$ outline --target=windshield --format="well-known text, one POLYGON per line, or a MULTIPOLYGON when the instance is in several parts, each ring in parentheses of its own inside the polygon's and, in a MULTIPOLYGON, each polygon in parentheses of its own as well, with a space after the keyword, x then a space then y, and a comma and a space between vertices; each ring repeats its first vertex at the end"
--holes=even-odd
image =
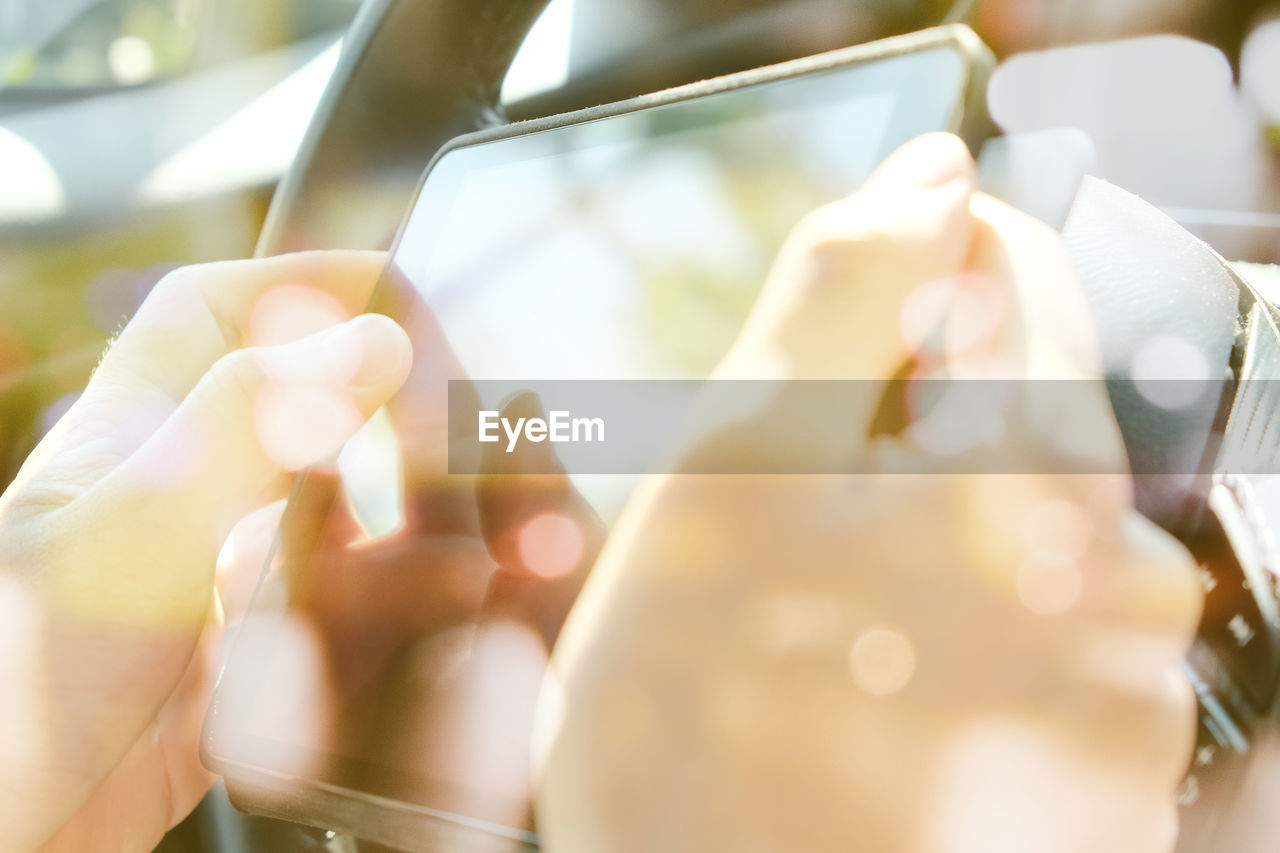
POLYGON ((0 89, 49 90, 101 89, 141 84, 287 44, 306 37, 346 26, 358 6, 357 0, 95 0, 0 0, 0 89))

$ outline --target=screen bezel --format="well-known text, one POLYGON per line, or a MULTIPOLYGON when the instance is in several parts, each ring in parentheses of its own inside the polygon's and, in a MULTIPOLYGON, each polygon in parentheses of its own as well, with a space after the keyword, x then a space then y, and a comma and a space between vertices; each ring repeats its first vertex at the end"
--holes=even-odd
MULTIPOLYGON (((242 810, 351 833, 371 841, 414 850, 428 844, 468 845, 468 849, 526 849, 537 846, 536 834, 524 829, 504 826, 316 780, 278 772, 262 762, 263 748, 269 753, 287 746, 255 736, 220 737, 222 709, 216 687, 201 739, 201 758, 206 767, 223 776, 232 802, 242 810)), ((691 84, 634 99, 557 116, 516 123, 459 136, 439 149, 425 168, 413 195, 413 200, 387 255, 390 270, 434 166, 455 151, 529 135, 568 129, 591 122, 680 103, 708 96, 940 49, 954 50, 960 57, 963 78, 958 99, 947 126, 936 129, 958 133, 973 149, 992 132, 985 108, 986 81, 995 63, 991 52, 966 25, 950 25, 691 84)), ((228 665, 236 661, 240 637, 231 641, 225 659, 228 665)), ((305 473, 295 487, 295 493, 305 485, 305 473)))

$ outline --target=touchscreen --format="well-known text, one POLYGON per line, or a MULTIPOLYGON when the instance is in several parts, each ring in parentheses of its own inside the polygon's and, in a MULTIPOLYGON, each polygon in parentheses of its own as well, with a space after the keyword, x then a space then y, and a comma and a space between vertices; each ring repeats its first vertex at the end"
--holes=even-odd
POLYGON ((223 758, 486 828, 521 842, 536 838, 530 795, 538 759, 556 720, 540 686, 557 632, 636 477, 556 475, 550 443, 487 455, 470 474, 448 473, 449 405, 536 417, 540 402, 517 391, 531 381, 705 378, 737 333, 788 231, 806 212, 851 192, 888 153, 915 135, 955 126, 966 90, 966 59, 957 49, 942 48, 721 93, 618 116, 451 149, 436 161, 402 230, 373 307, 403 321, 414 342, 415 365, 406 389, 343 451, 335 471, 311 474, 292 502, 220 687, 211 748, 223 758), (478 380, 470 397, 449 396, 449 381, 478 380))

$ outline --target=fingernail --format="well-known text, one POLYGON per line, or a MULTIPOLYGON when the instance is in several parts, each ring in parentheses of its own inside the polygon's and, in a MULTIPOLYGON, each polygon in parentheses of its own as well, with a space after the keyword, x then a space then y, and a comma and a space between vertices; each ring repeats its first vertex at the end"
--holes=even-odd
POLYGON ((911 187, 927 189, 943 186, 964 175, 973 173, 975 168, 972 157, 964 143, 955 135, 944 133, 932 133, 917 138, 897 150, 868 178, 867 185, 882 189, 897 187, 911 187))
POLYGON ((354 388, 369 388, 381 386, 392 380, 400 380, 407 371, 411 355, 405 333, 388 317, 376 314, 364 314, 350 321, 343 328, 343 334, 358 345, 360 354, 360 364, 348 384, 354 388))

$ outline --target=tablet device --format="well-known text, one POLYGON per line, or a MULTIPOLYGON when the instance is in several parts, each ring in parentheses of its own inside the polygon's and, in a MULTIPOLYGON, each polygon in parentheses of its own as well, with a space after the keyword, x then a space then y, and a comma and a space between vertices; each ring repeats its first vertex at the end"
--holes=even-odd
MULTIPOLYGON (((991 56, 966 27, 945 27, 711 80, 622 103, 460 137, 434 157, 397 240, 373 307, 402 321, 414 341, 415 365, 407 386, 343 452, 334 472, 308 473, 287 509, 276 550, 259 583, 249 615, 235 636, 207 721, 203 745, 205 764, 224 775, 236 805, 407 849, 517 849, 538 843, 530 793, 536 771, 542 673, 557 633, 600 543, 638 478, 630 476, 555 476, 515 454, 495 453, 473 474, 449 473, 449 380, 701 379, 732 343, 788 231, 808 212, 851 193, 888 154, 918 134, 945 129, 976 141, 986 130, 982 104, 991 56)), ((536 415, 536 399, 472 400, 472 404, 536 415)))

